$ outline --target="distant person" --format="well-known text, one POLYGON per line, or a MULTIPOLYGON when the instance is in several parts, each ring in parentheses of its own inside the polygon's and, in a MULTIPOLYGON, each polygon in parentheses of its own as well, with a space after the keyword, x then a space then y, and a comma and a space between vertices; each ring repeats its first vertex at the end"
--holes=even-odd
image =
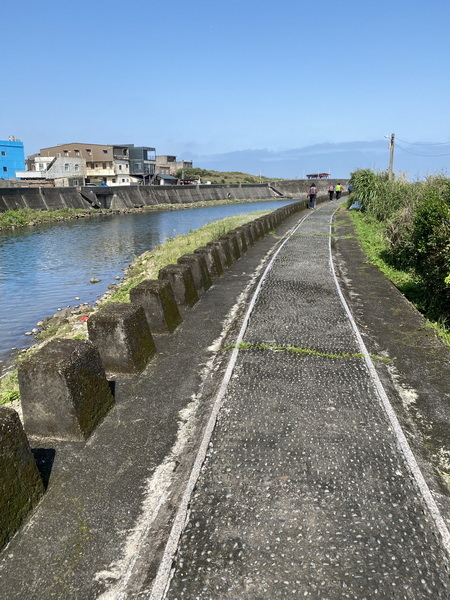
POLYGON ((348 194, 350 195, 352 191, 353 187, 351 184, 349 185, 348 186, 348 194))
POLYGON ((309 208, 313 209, 315 208, 315 204, 318 191, 317 188, 314 183, 312 183, 308 191, 309 204, 309 208))
POLYGON ((335 190, 335 186, 334 185, 330 185, 328 188, 329 200, 332 201, 334 197, 335 190))
POLYGON ((335 187, 336 197, 336 199, 339 199, 341 196, 343 189, 342 185, 339 183, 337 183, 335 187))

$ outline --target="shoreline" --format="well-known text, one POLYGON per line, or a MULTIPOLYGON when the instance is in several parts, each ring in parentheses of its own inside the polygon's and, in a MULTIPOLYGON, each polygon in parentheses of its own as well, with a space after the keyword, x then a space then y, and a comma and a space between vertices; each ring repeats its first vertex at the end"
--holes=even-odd
POLYGON ((15 210, 0 212, 0 233, 13 231, 26 227, 35 227, 45 224, 49 224, 97 216, 113 216, 167 210, 178 210, 198 208, 202 208, 210 206, 215 206, 254 203, 280 201, 294 201, 297 199, 285 197, 286 198, 242 199, 235 199, 207 201, 202 201, 190 203, 182 203, 174 204, 166 203, 142 206, 133 208, 113 209, 106 209, 102 208, 96 209, 63 209, 55 211, 45 211, 26 208, 15 210), (18 223, 2 225, 1 223, 2 215, 6 212, 13 217, 22 213, 29 214, 29 220, 24 223, 18 223), (44 216, 50 214, 49 218, 36 219, 37 216, 44 216))
MULTIPOLYGON (((208 239, 212 240, 221 235, 216 229, 222 228, 233 229, 238 221, 242 223, 251 221, 268 211, 256 211, 258 212, 244 213, 229 217, 207 224, 197 230, 167 240, 162 244, 146 251, 134 259, 124 271, 121 280, 110 284, 106 292, 99 298, 91 303, 85 303, 75 306, 68 306, 38 322, 44 325, 32 337, 33 341, 28 347, 11 350, 10 358, 4 361, 0 361, 0 381, 17 368, 17 363, 30 352, 36 351, 42 345, 56 337, 82 336, 87 339, 87 326, 86 321, 90 314, 102 306, 123 288, 127 287, 136 275, 138 265, 148 278, 157 277, 157 271, 172 260, 164 258, 165 253, 178 253, 178 256, 193 250, 186 249, 186 244, 190 244, 194 248, 204 245, 205 241, 202 237, 202 233, 206 231, 216 232, 210 234, 208 239), (152 256, 161 254, 156 260, 152 256), (40 333, 43 337, 39 339, 40 333)), ((178 208, 186 208, 186 206, 174 205, 178 208)), ((195 203, 192 207, 197 206, 201 203, 195 203)), ((253 200, 253 202, 261 202, 261 200, 253 200)), ((237 202, 226 202, 228 204, 237 202)))

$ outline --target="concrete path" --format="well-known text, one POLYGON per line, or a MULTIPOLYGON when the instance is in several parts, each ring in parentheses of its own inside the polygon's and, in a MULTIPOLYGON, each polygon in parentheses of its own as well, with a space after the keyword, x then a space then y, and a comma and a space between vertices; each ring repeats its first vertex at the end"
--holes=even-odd
MULTIPOLYGON (((31 518, 0 555, 0 600, 163 600, 274 600, 279 598, 356 599, 449 598, 449 500, 421 449, 421 432, 407 425, 420 470, 389 402, 398 394, 390 384, 386 365, 367 356, 364 343, 340 293, 330 261, 330 223, 336 202, 297 215, 256 245, 234 264, 184 317, 183 325, 169 336, 157 337, 158 354, 142 375, 115 379, 116 406, 86 444, 55 444, 40 451, 54 456, 47 493, 31 518)), ((383 323, 369 318, 362 337, 370 351, 389 356, 394 343, 381 335, 374 343, 367 332, 383 330, 383 323)), ((377 283, 379 312, 393 308, 398 318, 412 307, 398 307, 399 293, 386 290, 384 279, 377 283)), ((437 378, 424 394, 433 392, 434 411, 426 425, 438 414, 441 425, 450 417, 435 396, 447 396, 441 385, 444 378, 437 378)), ((449 361, 449 352, 437 346, 434 367, 424 371, 424 381, 449 361)), ((362 317, 368 313, 354 280, 347 290, 362 317)), ((417 371, 415 361, 398 362, 405 380, 417 371)), ((340 264, 340 279, 348 284, 349 276, 340 264)), ((408 353, 425 363, 426 357, 408 353)))
POLYGON ((160 591, 155 589, 152 598, 222 600, 251 600, 285 598, 355 599, 390 598, 400 599, 449 598, 448 552, 450 548, 448 531, 406 441, 376 373, 376 369, 341 298, 330 263, 329 236, 332 205, 326 205, 308 214, 277 255, 257 296, 230 379, 223 394, 223 404, 189 508, 188 520, 179 544, 167 591, 161 591, 169 573, 161 569, 160 591))

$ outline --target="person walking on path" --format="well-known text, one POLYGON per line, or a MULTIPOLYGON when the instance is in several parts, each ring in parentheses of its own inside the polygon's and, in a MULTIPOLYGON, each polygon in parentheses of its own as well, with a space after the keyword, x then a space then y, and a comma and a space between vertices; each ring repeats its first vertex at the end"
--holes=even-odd
POLYGON ((330 185, 328 188, 328 192, 330 201, 333 200, 335 191, 335 189, 334 185, 330 185))
POLYGON ((339 183, 337 183, 335 187, 336 197, 336 199, 339 199, 341 196, 341 192, 342 194, 343 189, 342 185, 339 183))
POLYGON ((315 207, 315 203, 317 195, 318 190, 314 183, 312 183, 308 191, 309 203, 309 208, 314 209, 315 207))

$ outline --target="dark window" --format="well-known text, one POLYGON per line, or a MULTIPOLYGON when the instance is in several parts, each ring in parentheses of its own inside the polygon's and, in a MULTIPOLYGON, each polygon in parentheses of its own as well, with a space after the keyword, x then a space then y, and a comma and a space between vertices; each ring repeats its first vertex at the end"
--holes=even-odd
POLYGON ((8 171, 8 168, 7 167, 3 167, 3 171, 6 172, 8 171))

